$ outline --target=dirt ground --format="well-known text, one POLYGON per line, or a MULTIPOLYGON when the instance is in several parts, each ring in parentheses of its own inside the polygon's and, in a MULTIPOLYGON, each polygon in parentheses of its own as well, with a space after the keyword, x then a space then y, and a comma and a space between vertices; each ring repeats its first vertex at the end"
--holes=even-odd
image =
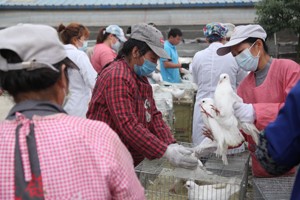
POLYGON ((14 104, 12 100, 8 95, 4 94, 0 96, 0 121, 4 120, 8 113, 11 108, 14 104))

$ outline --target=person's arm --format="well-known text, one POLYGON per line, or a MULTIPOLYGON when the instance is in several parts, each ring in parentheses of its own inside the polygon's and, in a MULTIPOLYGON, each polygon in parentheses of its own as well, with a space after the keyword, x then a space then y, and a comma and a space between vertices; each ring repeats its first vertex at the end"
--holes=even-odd
POLYGON ((111 116, 114 121, 120 132, 118 133, 122 138, 124 143, 142 154, 149 159, 153 159, 162 157, 165 152, 167 148, 167 144, 162 141, 147 129, 143 124, 139 123, 137 115, 135 109, 136 107, 134 98, 137 98, 132 89, 133 87, 131 82, 125 78, 120 76, 112 76, 109 82, 106 87, 105 96, 108 108, 111 116))
POLYGON ((79 64, 82 66, 79 71, 86 85, 87 85, 92 91, 94 87, 96 82, 97 73, 91 63, 87 55, 86 54, 82 54, 78 60, 79 64))
POLYGON ((300 163, 300 130, 300 103, 300 81, 291 91, 287 98, 286 103, 279 113, 275 121, 269 124, 266 128, 264 134, 260 138, 260 144, 256 152, 258 158, 262 165, 269 173, 279 175, 284 173, 300 163))
POLYGON ((164 67, 167 68, 181 68, 181 63, 174 63, 170 61, 164 61, 164 67))

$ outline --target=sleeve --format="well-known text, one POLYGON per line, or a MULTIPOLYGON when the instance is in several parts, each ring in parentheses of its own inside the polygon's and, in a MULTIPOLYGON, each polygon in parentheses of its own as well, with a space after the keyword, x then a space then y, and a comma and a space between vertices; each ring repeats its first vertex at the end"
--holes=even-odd
POLYGON ((268 142, 268 152, 275 162, 282 165, 286 165, 291 167, 295 166, 300 163, 300 117, 300 81, 298 83, 288 96, 286 102, 285 106, 281 109, 278 116, 276 120, 268 126, 265 130, 265 135, 268 142))
POLYGON ((83 67, 80 68, 80 73, 82 76, 86 85, 92 90, 93 90, 94 86, 95 86, 97 74, 88 57, 85 53, 83 54, 82 54, 78 60, 79 64, 83 67))
POLYGON ((125 78, 120 76, 117 76, 110 79, 110 83, 108 84, 105 92, 105 96, 108 108, 112 118, 117 128, 118 126, 119 133, 124 143, 128 144, 132 148, 140 153, 149 159, 153 159, 162 157, 165 152, 167 148, 167 144, 162 141, 152 133, 142 124, 138 122, 138 117, 135 110, 136 105, 134 100, 135 96, 132 89, 134 87, 131 82, 125 78))
MULTIPOLYGON (((164 49, 171 58, 172 60, 171 53, 171 49, 169 48, 165 45, 164 44, 164 49)), ((160 58, 161 62, 163 63, 167 61, 171 61, 165 58, 160 58)))
POLYGON ((176 141, 173 136, 170 129, 167 125, 163 120, 162 117, 162 113, 159 111, 158 111, 156 106, 155 103, 153 103, 152 108, 154 108, 154 113, 152 118, 152 122, 150 130, 152 132, 162 141, 163 141, 167 144, 175 143, 176 141))
POLYGON ((269 155, 267 146, 268 142, 263 132, 259 136, 259 144, 256 148, 255 154, 257 159, 263 168, 270 174, 276 176, 284 174, 289 171, 292 167, 287 166, 283 165, 280 165, 275 162, 270 155, 269 155))
MULTIPOLYGON (((133 164, 133 160, 129 152, 125 146, 118 137, 114 137, 112 143, 111 141, 113 155, 111 158, 111 173, 110 184, 112 199, 119 200, 131 200, 135 199, 140 200, 144 200, 145 198, 144 190, 135 173, 133 164)), ((112 130, 112 134, 116 135, 112 130)))
MULTIPOLYGON (((279 111, 282 107, 283 106, 287 96, 290 91, 300 79, 300 76, 299 65, 295 64, 297 65, 290 65, 286 67, 285 71, 282 70, 280 73, 282 73, 283 79, 279 80, 283 86, 283 94, 282 92, 283 98, 283 102, 277 103, 257 103, 253 104, 255 110, 256 116, 256 122, 255 124, 257 128, 261 130, 265 128, 270 122, 274 121, 279 111)), ((276 90, 276 87, 272 89, 276 90)))

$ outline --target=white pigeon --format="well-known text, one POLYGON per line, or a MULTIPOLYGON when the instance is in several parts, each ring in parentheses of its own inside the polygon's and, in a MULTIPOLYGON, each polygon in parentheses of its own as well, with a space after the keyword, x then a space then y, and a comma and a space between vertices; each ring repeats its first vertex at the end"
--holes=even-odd
MULTIPOLYGON (((201 113, 204 124, 212 133, 214 137, 214 139, 217 143, 217 148, 215 153, 218 155, 222 156, 223 163, 226 165, 228 164, 226 153, 227 153, 228 146, 226 143, 226 138, 229 134, 228 135, 227 130, 222 127, 219 123, 218 116, 215 110, 216 110, 214 102, 215 101, 211 98, 205 98, 200 100, 201 113)), ((202 143, 196 147, 196 153, 199 155, 203 148, 204 149, 215 147, 215 143, 210 143, 203 146, 202 143)))
POLYGON ((244 141, 244 138, 240 131, 238 125, 240 124, 234 114, 233 104, 238 101, 242 100, 234 91, 231 85, 229 75, 224 73, 220 75, 220 78, 214 94, 214 100, 217 111, 218 118, 217 119, 219 124, 230 133, 230 134, 226 136, 225 141, 226 139, 226 144, 230 146, 236 146, 240 144, 244 141))
POLYGON ((254 141, 258 144, 258 135, 259 131, 257 129, 254 124, 246 123, 242 123, 235 117, 234 113, 233 104, 237 102, 243 102, 242 98, 238 96, 231 86, 230 79, 229 75, 224 73, 220 75, 220 78, 214 94, 215 105, 218 110, 220 115, 219 120, 220 118, 220 124, 231 130, 233 138, 227 138, 228 141, 226 141, 228 145, 233 146, 239 145, 245 138, 240 134, 240 128, 247 134, 251 135, 254 141))
POLYGON ((185 185, 188 191, 188 200, 229 200, 231 196, 232 195, 240 190, 240 186, 235 184, 222 183, 218 184, 208 185, 198 185, 193 181, 187 181, 185 185))

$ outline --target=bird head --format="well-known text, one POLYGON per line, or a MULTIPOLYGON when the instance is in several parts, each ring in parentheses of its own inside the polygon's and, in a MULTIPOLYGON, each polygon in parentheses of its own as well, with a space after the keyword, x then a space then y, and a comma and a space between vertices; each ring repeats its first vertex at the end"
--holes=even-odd
POLYGON ((187 181, 185 185, 184 186, 189 190, 195 188, 196 183, 193 181, 187 181))
POLYGON ((229 80, 229 75, 225 73, 224 73, 220 75, 219 82, 218 84, 220 84, 225 81, 229 81, 230 79, 229 80))

